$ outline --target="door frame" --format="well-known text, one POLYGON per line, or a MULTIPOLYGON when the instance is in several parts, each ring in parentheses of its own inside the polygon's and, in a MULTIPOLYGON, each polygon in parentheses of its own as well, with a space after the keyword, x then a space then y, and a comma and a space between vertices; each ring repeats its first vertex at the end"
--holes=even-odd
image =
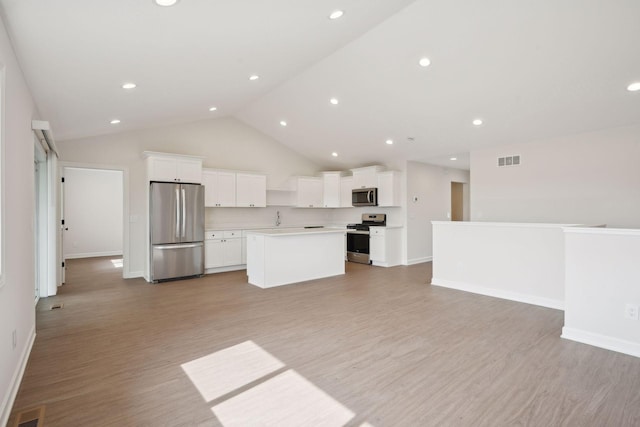
MULTIPOLYGON (((137 277, 138 275, 132 276, 130 269, 130 217, 129 194, 129 168, 125 166, 104 164, 73 162, 64 161, 59 163, 58 174, 58 182, 62 189, 63 184, 61 179, 64 175, 65 168, 74 168, 104 170, 122 171, 122 181, 123 213, 122 217, 123 225, 122 247, 123 251, 123 278, 137 277)), ((60 252, 58 265, 62 275, 62 262, 64 262, 64 254, 60 252)), ((58 235, 58 238, 61 246, 63 239, 63 227, 61 224, 58 235)), ((61 207, 60 211, 64 211, 64 199, 62 196, 59 202, 61 207)))

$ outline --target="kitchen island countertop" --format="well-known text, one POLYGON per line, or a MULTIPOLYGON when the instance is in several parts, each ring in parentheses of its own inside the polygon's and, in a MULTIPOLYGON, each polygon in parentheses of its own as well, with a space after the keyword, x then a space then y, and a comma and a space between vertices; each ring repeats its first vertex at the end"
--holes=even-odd
POLYGON ((247 230, 247 235, 252 234, 256 234, 268 236, 281 236, 304 235, 310 234, 314 235, 318 234, 341 233, 345 233, 347 229, 333 228, 306 228, 301 227, 297 228, 290 228, 268 229, 247 230))

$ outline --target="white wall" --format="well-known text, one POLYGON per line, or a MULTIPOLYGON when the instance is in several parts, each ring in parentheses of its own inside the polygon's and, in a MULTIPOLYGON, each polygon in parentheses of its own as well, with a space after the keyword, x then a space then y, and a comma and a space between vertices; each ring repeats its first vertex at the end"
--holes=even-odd
POLYGON ((268 207, 264 208, 205 208, 205 225, 207 229, 212 229, 219 228, 223 229, 238 228, 268 228, 276 226, 276 220, 277 212, 280 212, 280 227, 292 227, 312 225, 325 225, 332 222, 332 209, 307 209, 288 207, 268 207))
MULTIPOLYGON (((144 150, 201 156, 205 158, 204 167, 252 171, 267 174, 267 187, 272 188, 282 187, 287 178, 293 175, 315 175, 319 170, 315 164, 269 137, 233 118, 222 118, 191 123, 75 140, 58 142, 61 160, 69 162, 117 165, 129 168, 129 186, 130 226, 129 251, 130 255, 129 272, 124 273, 130 276, 142 276, 145 266, 146 229, 145 206, 146 170, 142 154, 144 150)), ((211 220, 210 216, 215 214, 208 214, 209 219, 215 226, 215 220, 211 220)))
POLYGON ((35 278, 34 265, 34 212, 35 208, 34 165, 34 137, 31 128, 31 120, 39 118, 32 98, 12 49, 3 23, 0 20, 0 67, 4 75, 1 89, 4 95, 4 104, 0 106, 3 111, 2 132, 5 147, 2 171, 4 184, 3 227, 5 246, 4 270, 5 282, 0 291, 0 424, 5 426, 35 334, 34 285, 35 278), (15 329, 17 339, 16 348, 12 347, 12 333, 15 329))
POLYGON ((600 229, 566 229, 565 233, 566 291, 565 320, 562 337, 640 357, 640 320, 626 318, 624 314, 627 304, 640 305, 640 264, 637 259, 640 252, 640 230, 600 229))
MULTIPOLYGON (((407 260, 409 264, 420 262, 430 261, 433 255, 432 244, 432 226, 431 221, 447 221, 451 206, 451 182, 469 183, 469 172, 467 171, 409 161, 407 165, 407 190, 406 194, 407 218, 407 260), (414 197, 418 198, 414 203, 414 197)), ((465 207, 469 206, 468 192, 465 192, 465 207)))
POLYGON ((611 227, 630 228, 640 228, 640 126, 631 126, 529 143, 471 151, 471 219, 479 221, 535 222, 605 224, 611 227), (522 165, 514 167, 497 167, 497 157, 520 154, 522 165))
POLYGON ((77 258, 97 256, 122 255, 123 241, 123 172, 110 170, 64 167, 65 187, 64 195, 65 201, 65 228, 69 228, 64 234, 64 248, 65 258, 77 258))

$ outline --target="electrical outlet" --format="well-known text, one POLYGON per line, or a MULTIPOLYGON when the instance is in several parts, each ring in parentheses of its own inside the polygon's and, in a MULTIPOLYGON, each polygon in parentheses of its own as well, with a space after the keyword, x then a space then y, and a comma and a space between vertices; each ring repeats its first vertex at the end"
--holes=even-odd
POLYGON ((633 320, 639 320, 639 305, 635 304, 626 304, 625 307, 625 318, 633 320))
POLYGON ((17 345, 17 331, 14 329, 12 333, 12 349, 15 349, 17 345))

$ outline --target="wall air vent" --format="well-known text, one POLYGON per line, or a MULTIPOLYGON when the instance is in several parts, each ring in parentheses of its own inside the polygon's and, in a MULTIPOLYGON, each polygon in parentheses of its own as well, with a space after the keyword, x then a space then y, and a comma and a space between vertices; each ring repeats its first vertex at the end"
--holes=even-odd
POLYGON ((497 165, 498 167, 511 166, 516 166, 520 165, 521 162, 520 155, 512 155, 514 156, 510 156, 500 157, 498 159, 497 165))

